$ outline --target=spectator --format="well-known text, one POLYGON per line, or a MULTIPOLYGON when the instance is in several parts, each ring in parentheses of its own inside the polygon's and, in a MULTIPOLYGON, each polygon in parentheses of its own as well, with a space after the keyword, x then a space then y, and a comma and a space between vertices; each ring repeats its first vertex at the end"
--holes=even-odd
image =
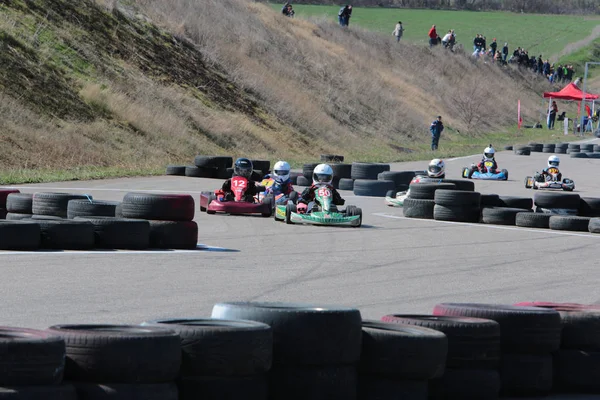
POLYGON ((509 51, 508 46, 508 44, 507 41, 502 49, 502 59, 504 63, 506 63, 509 51))
POLYGON ((479 44, 479 34, 476 34, 476 36, 473 41, 473 49, 475 55, 475 52, 478 52, 479 44))
POLYGON ((398 42, 399 42, 403 34, 404 29, 401 21, 398 21, 393 32, 393 35, 396 37, 397 41, 398 42))
POLYGON ((547 126, 548 124, 548 129, 553 129, 554 127, 556 116, 558 112, 556 101, 553 101, 548 115, 548 121, 547 126))
POLYGON ((496 51, 494 58, 494 62, 499 63, 503 62, 502 61, 502 56, 500 52, 501 51, 496 51))
POLYGON ((435 45, 437 45, 437 41, 438 35, 436 29, 436 25, 433 25, 428 34, 429 38, 429 44, 430 48, 435 45))
POLYGON ((438 145, 441 134, 444 128, 442 121, 442 116, 438 116, 436 120, 434 120, 430 126, 430 132, 432 136, 431 150, 433 151, 438 149, 438 145))
POLYGON ((497 43, 496 38, 493 38, 493 41, 490 45, 490 47, 494 54, 496 54, 497 48, 497 43))
POLYGON ((536 72, 537 72, 540 74, 544 73, 543 72, 543 65, 544 63, 542 59, 542 55, 539 55, 538 59, 537 60, 536 72))
POLYGON ((452 32, 450 29, 445 36, 442 38, 442 43, 445 48, 449 47, 450 41, 452 36, 452 32))
POLYGON ((481 47, 485 52, 486 46, 486 37, 482 35, 481 36, 481 47))
POLYGON ((350 5, 344 5, 346 6, 342 7, 338 13, 338 18, 340 26, 347 26, 349 25, 349 21, 352 11, 352 6, 350 5))
POLYGON ((288 17, 294 18, 295 12, 292 8, 292 5, 288 2, 286 2, 282 9, 282 14, 288 17))

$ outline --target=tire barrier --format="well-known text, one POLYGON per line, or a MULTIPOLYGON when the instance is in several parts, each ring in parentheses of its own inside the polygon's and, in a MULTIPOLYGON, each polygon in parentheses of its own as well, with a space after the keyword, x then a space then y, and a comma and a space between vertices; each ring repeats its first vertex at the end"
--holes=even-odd
POLYGON ((552 215, 547 213, 527 212, 520 212, 516 214, 515 221, 515 225, 521 227, 538 228, 549 229, 549 220, 552 215))
POLYGON ((434 198, 435 203, 433 217, 436 220, 464 222, 479 222, 480 218, 480 210, 481 196, 479 192, 439 189, 435 191, 434 198))
POLYGON ((339 182, 339 189, 342 190, 348 190, 353 191, 354 187, 354 181, 353 179, 345 178, 341 178, 339 182))
POLYGON ((395 182, 391 180, 378 180, 356 179, 353 186, 353 193, 358 196, 362 196, 385 197, 388 190, 395 190, 396 186, 395 182))
POLYGON ((71 200, 86 200, 91 201, 93 200, 92 196, 86 195, 63 193, 42 192, 38 192, 33 194, 32 203, 32 213, 35 215, 42 215, 53 216, 63 218, 67 218, 68 202, 71 200))
POLYGON ((353 162, 351 168, 351 178, 355 180, 358 179, 377 180, 379 173, 390 171, 390 164, 370 163, 353 162))
POLYGON ((522 209, 518 208, 500 207, 486 207, 482 209, 482 222, 486 224, 507 225, 516 225, 516 218, 518 214, 525 214, 532 213, 532 210, 526 211, 522 209))
POLYGON ((415 176, 414 171, 385 171, 387 172, 382 172, 378 174, 377 179, 380 180, 390 180, 394 182, 396 191, 404 191, 411 181, 415 176))
POLYGON ((403 209, 403 215, 408 218, 433 219, 434 215, 434 211, 435 201, 427 199, 414 199, 409 197, 404 200, 403 209))
POLYGON ((514 154, 519 155, 525 155, 529 156, 531 152, 531 148, 528 146, 515 145, 513 148, 514 150, 514 154))
POLYGON ((560 230, 575 231, 588 232, 591 217, 576 216, 558 215, 552 215, 549 220, 549 228, 553 230, 560 230))
POLYGON ((530 142, 529 142, 528 146, 530 147, 530 151, 533 152, 542 152, 543 150, 544 145, 540 143, 530 142))

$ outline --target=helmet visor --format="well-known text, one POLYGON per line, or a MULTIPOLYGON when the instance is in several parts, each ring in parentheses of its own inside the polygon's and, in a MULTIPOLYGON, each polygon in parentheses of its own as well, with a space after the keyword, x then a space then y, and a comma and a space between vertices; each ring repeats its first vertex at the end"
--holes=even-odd
POLYGON ((484 156, 487 158, 494 158, 494 154, 496 153, 484 153, 484 156))
POLYGON ((288 170, 274 170, 274 174, 277 176, 282 176, 282 177, 287 175, 291 172, 288 170))
POLYGON ((315 173, 313 175, 313 180, 317 181, 315 182, 327 183, 331 181, 333 177, 331 174, 327 174, 315 173))
POLYGON ((559 161, 549 161, 548 164, 553 167, 558 167, 559 165, 559 161))
POLYGON ((252 173, 252 168, 245 167, 239 166, 235 166, 234 169, 234 173, 238 176, 244 177, 249 179, 252 173))
POLYGON ((442 170, 442 168, 438 165, 431 165, 428 167, 428 171, 433 174, 437 174, 441 172, 442 170))

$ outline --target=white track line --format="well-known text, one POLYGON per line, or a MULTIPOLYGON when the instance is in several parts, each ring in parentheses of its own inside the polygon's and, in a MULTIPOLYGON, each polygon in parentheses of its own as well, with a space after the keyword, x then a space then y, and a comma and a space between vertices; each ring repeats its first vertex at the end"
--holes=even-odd
POLYGON ((220 247, 208 246, 199 243, 196 250, 117 250, 78 251, 72 250, 58 251, 48 250, 26 251, 0 251, 0 256, 25 255, 42 255, 46 256, 57 255, 104 255, 108 254, 112 255, 133 254, 178 254, 185 253, 190 254, 202 252, 237 252, 238 250, 229 249, 220 247))
POLYGON ((550 234, 566 236, 573 236, 600 239, 600 235, 592 233, 588 234, 559 231, 540 228, 536 229, 521 227, 517 227, 476 223, 471 223, 451 221, 445 221, 426 219, 410 218, 382 213, 373 213, 373 215, 385 218, 415 221, 429 222, 461 225, 485 228, 502 230, 525 231, 534 232, 542 234, 550 234))

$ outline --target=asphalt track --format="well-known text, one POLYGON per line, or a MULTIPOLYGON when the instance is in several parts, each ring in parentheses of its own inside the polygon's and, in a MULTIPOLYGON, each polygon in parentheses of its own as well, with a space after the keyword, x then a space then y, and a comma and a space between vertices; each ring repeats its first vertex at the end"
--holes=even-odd
MULTIPOLYGON (((135 323, 158 317, 208 317, 215 302, 237 300, 309 302, 316 304, 338 304, 358 307, 365 318, 378 318, 387 313, 430 313, 435 304, 441 302, 469 302, 510 303, 533 300, 592 303, 600 298, 597 288, 600 281, 600 235, 505 227, 405 219, 400 208, 387 207, 382 198, 356 197, 350 192, 341 191, 346 203, 362 207, 364 216, 362 228, 343 228, 288 225, 260 217, 195 214, 200 229, 199 243, 206 246, 197 251, 95 252, 0 252, 1 322, 6 325, 40 328, 59 323, 135 323)), ((222 182, 215 180, 164 176, 159 177, 67 182, 18 186, 22 192, 61 191, 92 194, 96 199, 119 200, 129 191, 191 193, 198 203, 199 191, 215 189, 222 182)), ((509 170, 509 182, 476 181, 476 191, 505 195, 532 196, 533 192, 524 188, 523 178, 546 165, 547 154, 534 153, 530 156, 517 156, 509 152, 498 152, 499 166, 509 170)), ((600 159, 573 159, 561 154, 561 172, 576 182, 576 192, 583 196, 600 197, 600 159)), ((461 167, 479 159, 475 156, 447 161, 447 178, 459 178, 461 167)), ((426 162, 393 163, 392 170, 425 169, 426 162)))

